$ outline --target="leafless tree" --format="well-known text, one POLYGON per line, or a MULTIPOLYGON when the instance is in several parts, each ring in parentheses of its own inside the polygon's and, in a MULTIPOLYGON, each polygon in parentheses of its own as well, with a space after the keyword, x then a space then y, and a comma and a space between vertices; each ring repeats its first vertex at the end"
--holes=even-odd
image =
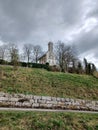
POLYGON ((15 71, 16 70, 19 62, 19 51, 17 45, 13 43, 9 43, 7 48, 8 54, 8 58, 9 58, 11 63, 14 67, 15 71))
POLYGON ((15 57, 16 52, 18 56, 18 49, 17 45, 13 43, 9 43, 7 46, 7 52, 9 60, 12 62, 16 56, 15 57))
POLYGON ((56 51, 56 58, 57 62, 61 69, 61 71, 64 71, 65 64, 64 59, 64 43, 61 43, 59 40, 56 44, 55 53, 56 51))
POLYGON ((58 63, 60 67, 62 72, 64 72, 68 71, 68 67, 70 66, 74 66, 75 64, 76 59, 77 59, 75 54, 75 50, 72 49, 74 48, 70 45, 67 45, 64 43, 60 41, 59 40, 56 44, 56 50, 55 48, 56 52, 56 58, 58 63))
POLYGON ((40 45, 35 45, 33 48, 34 60, 37 64, 38 60, 39 56, 40 57, 42 53, 42 49, 40 45))
POLYGON ((29 64, 29 63, 33 56, 33 45, 31 44, 24 44, 23 49, 24 55, 27 60, 28 66, 29 64))
POLYGON ((1 60, 5 60, 6 56, 7 45, 5 44, 4 44, 0 46, 0 58, 1 60))

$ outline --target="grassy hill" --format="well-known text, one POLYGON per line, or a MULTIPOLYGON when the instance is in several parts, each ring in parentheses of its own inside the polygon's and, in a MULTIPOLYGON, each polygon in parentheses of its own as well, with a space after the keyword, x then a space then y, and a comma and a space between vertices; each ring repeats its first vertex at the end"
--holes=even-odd
POLYGON ((0 78, 0 91, 2 91, 12 93, 21 93, 39 95, 53 96, 60 97, 65 97, 76 98, 85 99, 98 100, 98 79, 95 78, 91 76, 85 75, 81 75, 65 73, 54 72, 50 72, 43 69, 21 68, 23 67, 18 68, 17 72, 13 70, 13 67, 9 66, 0 66, 0 70, 2 70, 2 74, 0 78))
POLYGON ((2 111, 4 112, 0 112, 0 130, 98 130, 98 114, 93 114, 71 113, 62 113, 44 112, 16 112, 18 111, 12 112, 6 112, 2 111))

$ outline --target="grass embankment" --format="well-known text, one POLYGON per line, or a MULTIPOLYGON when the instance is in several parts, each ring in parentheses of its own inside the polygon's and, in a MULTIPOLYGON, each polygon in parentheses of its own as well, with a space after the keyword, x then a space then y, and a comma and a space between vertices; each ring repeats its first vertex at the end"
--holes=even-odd
POLYGON ((61 113, 43 112, 0 112, 0 130, 98 130, 98 115, 96 114, 87 114, 77 113, 61 113))
POLYGON ((43 69, 22 68, 18 68, 17 72, 12 70, 14 69, 10 66, 0 66, 0 69, 2 69, 2 75, 3 75, 0 79, 0 91, 12 93, 21 93, 39 95, 54 96, 59 97, 63 97, 78 98, 85 99, 98 100, 98 79, 95 78, 91 76, 85 75, 70 74, 66 73, 52 72, 47 71, 43 69))

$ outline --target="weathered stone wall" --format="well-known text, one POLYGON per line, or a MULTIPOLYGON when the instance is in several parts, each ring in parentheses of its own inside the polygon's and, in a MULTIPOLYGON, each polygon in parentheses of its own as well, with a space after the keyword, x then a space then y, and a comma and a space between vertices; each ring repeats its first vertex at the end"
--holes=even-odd
POLYGON ((29 108, 38 108, 53 109, 63 109, 78 110, 89 110, 98 111, 98 101, 82 100, 78 99, 62 98, 55 97, 41 96, 26 95, 22 94, 11 94, 0 92, 0 107, 14 107, 29 108))

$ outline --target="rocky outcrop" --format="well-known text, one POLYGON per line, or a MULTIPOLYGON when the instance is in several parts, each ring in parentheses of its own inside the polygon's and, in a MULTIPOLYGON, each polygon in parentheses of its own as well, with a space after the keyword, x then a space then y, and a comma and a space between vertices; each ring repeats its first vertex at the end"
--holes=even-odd
POLYGON ((32 95, 16 94, 11 94, 0 92, 0 107, 12 107, 27 108, 38 108, 53 109, 62 109, 77 110, 85 110, 94 111, 98 111, 98 101, 83 100, 79 99, 63 98, 56 97, 44 96, 36 96, 32 95))

